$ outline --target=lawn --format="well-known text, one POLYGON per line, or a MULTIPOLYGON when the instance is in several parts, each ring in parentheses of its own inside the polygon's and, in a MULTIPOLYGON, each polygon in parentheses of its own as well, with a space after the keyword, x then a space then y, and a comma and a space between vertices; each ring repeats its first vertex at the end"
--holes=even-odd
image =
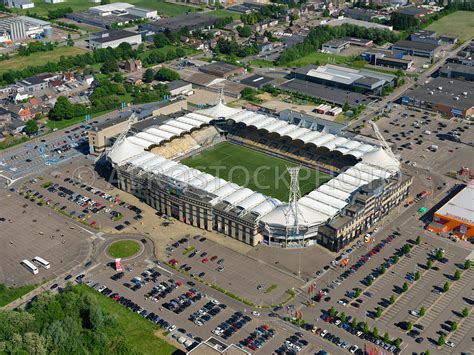
POLYGON ((153 334, 159 329, 159 327, 135 313, 122 306, 111 299, 100 294, 96 291, 84 285, 78 285, 77 287, 81 292, 89 295, 100 304, 101 308, 109 314, 114 314, 116 317, 117 327, 125 338, 126 342, 134 348, 136 353, 164 355, 165 354, 173 354, 177 349, 165 341, 153 334))
MULTIPOLYGON (((169 16, 175 16, 184 14, 190 11, 195 11, 195 9, 188 6, 156 0, 127 0, 126 2, 134 5, 138 7, 142 7, 157 10, 159 14, 169 16)), ((35 6, 34 8, 29 10, 31 13, 35 13, 41 15, 46 15, 49 10, 61 8, 70 7, 75 11, 85 10, 92 6, 101 5, 99 4, 94 4, 87 0, 66 0, 62 3, 51 5, 53 4, 48 4, 43 0, 34 0, 35 6)), ((20 10, 17 12, 24 14, 28 10, 20 10)), ((110 2, 125 2, 121 0, 113 0, 110 2)))
POLYGON ((218 10, 214 10, 206 13, 204 14, 220 18, 231 17, 235 20, 241 19, 240 18, 240 14, 236 12, 227 10, 225 9, 220 9, 218 10))
POLYGON ((427 30, 436 31, 438 35, 448 35, 455 36, 462 40, 467 40, 474 37, 474 13, 466 11, 457 11, 434 22, 427 27, 427 30))
POLYGON ((310 54, 302 57, 289 63, 285 66, 292 67, 301 67, 310 64, 316 64, 317 61, 320 65, 329 64, 346 64, 351 62, 351 58, 345 56, 326 53, 318 52, 314 52, 310 54))
MULTIPOLYGON (((288 196, 290 176, 286 171, 287 167, 295 166, 296 164, 244 147, 233 144, 227 142, 223 142, 207 150, 196 156, 182 160, 181 163, 237 184, 276 198, 282 201, 288 201, 288 196)), ((332 178, 330 175, 305 168, 302 168, 300 172, 300 188, 303 195, 313 190, 318 186, 326 182, 332 178)))
POLYGON ((139 252, 141 247, 137 241, 131 240, 123 240, 112 243, 107 249, 107 254, 115 258, 127 258, 133 256, 139 252))
POLYGON ((0 307, 2 307, 8 304, 26 294, 36 288, 36 285, 30 285, 14 288, 7 288, 4 284, 0 284, 0 307))
POLYGON ((86 50, 75 47, 70 47, 62 46, 54 49, 54 50, 46 52, 38 52, 34 53, 29 56, 21 56, 17 55, 7 60, 0 62, 0 75, 7 71, 24 69, 29 66, 36 66, 45 64, 48 62, 58 62, 61 56, 73 56, 85 53, 88 51, 86 50))

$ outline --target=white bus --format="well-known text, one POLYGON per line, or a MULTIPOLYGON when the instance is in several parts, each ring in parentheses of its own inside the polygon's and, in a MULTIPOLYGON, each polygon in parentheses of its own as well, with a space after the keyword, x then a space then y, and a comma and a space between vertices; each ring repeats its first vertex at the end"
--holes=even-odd
POLYGON ((50 263, 42 258, 38 256, 35 256, 33 259, 34 262, 38 263, 43 267, 46 269, 49 269, 50 267, 50 263))
POLYGON ((38 269, 34 264, 29 261, 25 259, 21 261, 21 264, 24 266, 31 272, 35 275, 38 274, 38 269))

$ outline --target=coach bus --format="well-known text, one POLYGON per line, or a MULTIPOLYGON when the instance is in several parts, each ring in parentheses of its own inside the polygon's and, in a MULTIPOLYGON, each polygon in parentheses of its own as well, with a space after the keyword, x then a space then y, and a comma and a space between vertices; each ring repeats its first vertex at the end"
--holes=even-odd
POLYGON ((38 274, 38 269, 34 264, 29 261, 25 259, 21 261, 21 264, 24 266, 31 272, 35 275, 38 274))
POLYGON ((50 263, 42 258, 38 256, 35 256, 33 259, 33 261, 39 264, 46 269, 49 269, 50 267, 50 263))

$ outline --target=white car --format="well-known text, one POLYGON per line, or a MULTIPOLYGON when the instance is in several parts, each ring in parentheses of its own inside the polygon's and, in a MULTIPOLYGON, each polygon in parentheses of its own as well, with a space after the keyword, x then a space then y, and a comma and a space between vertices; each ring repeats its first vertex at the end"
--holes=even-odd
POLYGON ((341 320, 337 319, 334 324, 337 326, 339 326, 340 323, 341 325, 341 320))
POLYGON ((419 313, 418 312, 414 310, 410 310, 409 313, 409 314, 414 316, 417 317, 419 316, 419 313))
POLYGON ((455 346, 455 345, 452 341, 448 341, 447 340, 446 345, 452 348, 456 347, 455 346))
POLYGON ((251 314, 255 316, 260 316, 260 313, 256 311, 252 311, 251 314))
POLYGON ((348 304, 343 300, 342 299, 338 301, 338 303, 344 306, 345 306, 348 304))
POLYGON ((349 352, 351 353, 355 353, 359 348, 357 345, 353 345, 349 348, 349 352))
POLYGON ((327 335, 328 333, 328 331, 327 330, 323 330, 322 332, 321 330, 320 336, 323 337, 327 335))

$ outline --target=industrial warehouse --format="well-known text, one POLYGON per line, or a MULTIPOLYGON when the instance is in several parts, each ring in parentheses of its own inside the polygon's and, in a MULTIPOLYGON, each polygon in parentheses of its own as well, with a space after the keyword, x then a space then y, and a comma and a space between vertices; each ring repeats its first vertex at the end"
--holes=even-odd
POLYGON ((209 231, 214 230, 251 245, 261 243, 282 247, 295 247, 320 244, 334 251, 339 250, 363 233, 404 200, 408 193, 412 178, 401 173, 398 161, 390 151, 378 146, 328 133, 301 127, 278 118, 240 109, 230 108, 221 101, 215 106, 194 112, 185 112, 155 126, 149 127, 138 133, 123 133, 106 155, 116 172, 119 188, 138 197, 162 214, 173 217, 183 222, 209 231), (236 149, 247 149, 283 161, 283 165, 294 165, 287 172, 291 177, 289 201, 284 201, 216 176, 185 165, 188 159, 193 159, 222 144, 232 144, 236 149), (300 193, 298 182, 298 171, 301 166, 325 175, 329 178, 304 195, 300 193))

